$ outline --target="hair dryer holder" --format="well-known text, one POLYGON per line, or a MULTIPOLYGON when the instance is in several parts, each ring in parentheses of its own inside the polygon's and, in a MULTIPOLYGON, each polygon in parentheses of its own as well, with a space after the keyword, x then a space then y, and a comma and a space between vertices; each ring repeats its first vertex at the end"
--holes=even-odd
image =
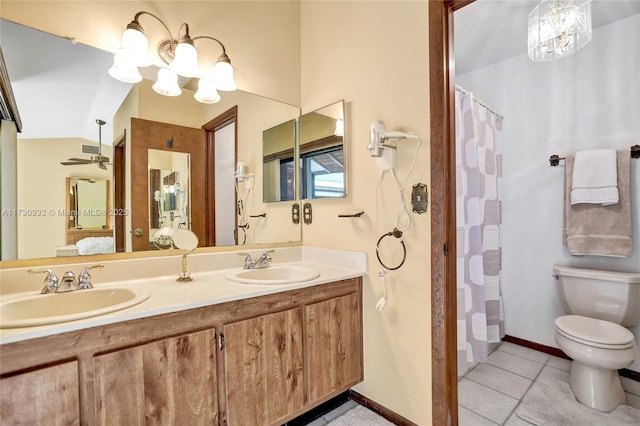
POLYGON ((386 131, 384 123, 382 120, 376 120, 371 123, 370 130, 370 143, 367 147, 371 156, 375 158, 377 167, 381 170, 392 170, 395 166, 397 146, 385 143, 390 140, 399 140, 412 138, 418 138, 411 133, 407 133, 398 131, 386 131))

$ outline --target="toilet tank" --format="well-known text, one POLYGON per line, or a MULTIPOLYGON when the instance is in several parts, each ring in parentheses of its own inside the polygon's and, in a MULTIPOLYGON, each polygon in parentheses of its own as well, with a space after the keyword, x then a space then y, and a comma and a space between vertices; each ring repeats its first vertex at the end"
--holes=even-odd
POLYGON ((587 269, 555 265, 554 270, 554 277, 557 281, 557 287, 561 302, 567 313, 610 321, 628 327, 637 325, 640 321, 640 272, 619 272, 603 270, 587 269))

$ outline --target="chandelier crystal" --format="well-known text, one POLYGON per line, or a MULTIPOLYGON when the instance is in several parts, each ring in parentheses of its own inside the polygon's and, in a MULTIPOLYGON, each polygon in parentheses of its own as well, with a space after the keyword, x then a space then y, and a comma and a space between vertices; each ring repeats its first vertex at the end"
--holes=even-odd
POLYGON ((534 61, 552 61, 575 53, 591 41, 592 35, 591 8, 591 0, 542 0, 528 16, 528 56, 534 61))

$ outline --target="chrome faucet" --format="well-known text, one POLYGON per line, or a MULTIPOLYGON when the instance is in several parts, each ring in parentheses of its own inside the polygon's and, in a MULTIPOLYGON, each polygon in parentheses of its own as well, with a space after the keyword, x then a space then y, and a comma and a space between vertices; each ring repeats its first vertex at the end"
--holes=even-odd
POLYGON ((273 253, 275 250, 269 250, 265 252, 259 257, 255 261, 249 253, 238 253, 238 255, 245 256, 243 269, 263 269, 268 267, 272 257, 269 253, 273 253))
POLYGON ((47 275, 44 280, 44 286, 40 294, 60 293, 93 288, 91 281, 90 269, 103 267, 105 265, 99 264, 84 267, 77 279, 73 271, 67 270, 60 281, 54 272, 50 269, 30 269, 26 271, 31 274, 46 273, 47 275))
POLYGON ((44 280, 44 286, 42 290, 41 289, 41 294, 45 294, 54 293, 58 291, 59 285, 59 281, 55 273, 50 269, 30 269, 26 271, 31 274, 46 273, 47 275, 44 280))
POLYGON ((64 274, 61 282, 56 292, 57 293, 67 292, 79 290, 80 288, 73 272, 68 269, 64 274))
POLYGON ((103 264, 95 264, 97 265, 85 266, 78 277, 78 284, 80 289, 89 289, 93 288, 91 281, 91 276, 89 272, 90 269, 99 268, 105 267, 103 264))

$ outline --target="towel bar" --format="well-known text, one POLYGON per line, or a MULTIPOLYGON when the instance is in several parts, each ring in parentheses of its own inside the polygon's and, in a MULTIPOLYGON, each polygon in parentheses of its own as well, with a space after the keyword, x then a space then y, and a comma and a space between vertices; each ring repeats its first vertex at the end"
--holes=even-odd
MULTIPOLYGON (((635 145, 630 147, 630 158, 636 159, 640 158, 640 145, 635 145)), ((560 157, 556 154, 549 156, 549 160, 550 166, 554 167, 559 165, 559 161, 561 160, 565 160, 565 157, 560 157)))
POLYGON ((356 212, 351 212, 339 214, 338 215, 339 218, 356 218, 362 216, 364 213, 364 211, 358 211, 356 212))

